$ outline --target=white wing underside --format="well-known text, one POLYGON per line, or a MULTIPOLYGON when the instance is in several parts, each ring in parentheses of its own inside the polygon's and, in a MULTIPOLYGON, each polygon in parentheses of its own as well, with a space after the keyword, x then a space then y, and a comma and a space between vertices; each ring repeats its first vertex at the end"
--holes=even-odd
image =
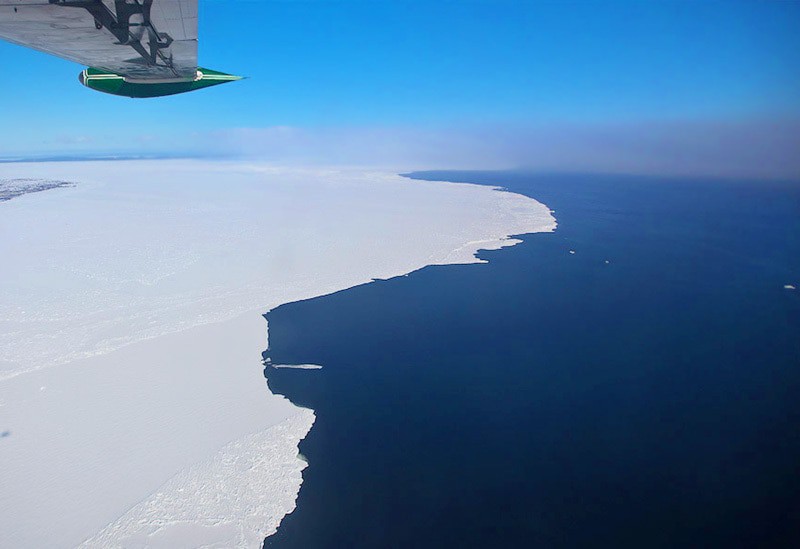
POLYGON ((79 63, 139 80, 157 80, 181 78, 194 78, 197 70, 197 0, 0 0, 0 38, 79 63))

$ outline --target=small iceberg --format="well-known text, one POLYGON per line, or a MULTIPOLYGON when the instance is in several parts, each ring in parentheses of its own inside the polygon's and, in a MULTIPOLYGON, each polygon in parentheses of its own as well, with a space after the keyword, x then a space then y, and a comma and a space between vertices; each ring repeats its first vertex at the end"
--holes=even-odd
POLYGON ((317 370, 322 369, 322 365, 312 364, 269 364, 272 368, 279 369, 289 369, 312 370, 317 370))

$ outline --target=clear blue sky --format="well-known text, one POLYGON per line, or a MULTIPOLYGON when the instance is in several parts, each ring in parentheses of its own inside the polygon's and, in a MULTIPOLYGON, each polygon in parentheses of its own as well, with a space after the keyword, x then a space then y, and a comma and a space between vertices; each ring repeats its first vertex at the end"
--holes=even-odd
POLYGON ((186 95, 152 100, 132 100, 102 95, 78 85, 77 74, 83 67, 0 41, 0 60, 6 79, 0 90, 0 154, 92 149, 147 142, 155 134, 179 141, 192 135, 230 129, 286 126, 303 128, 372 127, 525 127, 531 125, 575 125, 682 120, 786 119, 800 117, 800 2, 691 2, 639 2, 417 1, 338 1, 200 0, 200 65, 246 76, 248 80, 186 95))

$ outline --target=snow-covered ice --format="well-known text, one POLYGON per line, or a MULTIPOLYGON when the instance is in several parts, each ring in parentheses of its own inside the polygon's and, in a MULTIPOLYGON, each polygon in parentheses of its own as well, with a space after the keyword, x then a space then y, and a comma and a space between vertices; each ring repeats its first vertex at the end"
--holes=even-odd
POLYGON ((378 170, 282 168, 260 164, 169 160, 155 161, 0 164, 0 178, 75 182, 77 186, 22 195, 0 204, 0 255, 3 259, 0 298, 0 458, 4 470, 0 501, 0 547, 135 546, 257 546, 294 507, 306 462, 298 456, 297 445, 314 423, 314 414, 268 391, 260 353, 267 348, 267 327, 262 314, 281 304, 333 292, 381 278, 390 278, 433 264, 476 262, 474 252, 515 244, 510 235, 554 230, 555 221, 547 207, 529 198, 483 186, 411 180, 378 170))

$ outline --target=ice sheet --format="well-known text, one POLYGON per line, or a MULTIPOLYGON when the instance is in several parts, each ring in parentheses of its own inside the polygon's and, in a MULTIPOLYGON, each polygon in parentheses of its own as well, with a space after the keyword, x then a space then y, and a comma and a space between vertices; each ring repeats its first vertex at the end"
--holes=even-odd
POLYGON ((0 204, 0 254, 3 264, 0 292, 0 453, 4 476, 0 499, 0 546, 73 546, 85 541, 89 546, 256 546, 293 509, 305 462, 297 456, 297 444, 313 424, 313 414, 269 392, 262 374, 261 352, 267 347, 264 313, 278 305, 409 272, 430 264, 475 262, 474 251, 514 244, 508 235, 554 230, 556 224, 548 208, 529 198, 481 186, 409 180, 387 172, 352 169, 290 169, 260 164, 172 161, 0 164, 0 179, 41 179, 73 181, 78 186, 28 194, 0 204))

